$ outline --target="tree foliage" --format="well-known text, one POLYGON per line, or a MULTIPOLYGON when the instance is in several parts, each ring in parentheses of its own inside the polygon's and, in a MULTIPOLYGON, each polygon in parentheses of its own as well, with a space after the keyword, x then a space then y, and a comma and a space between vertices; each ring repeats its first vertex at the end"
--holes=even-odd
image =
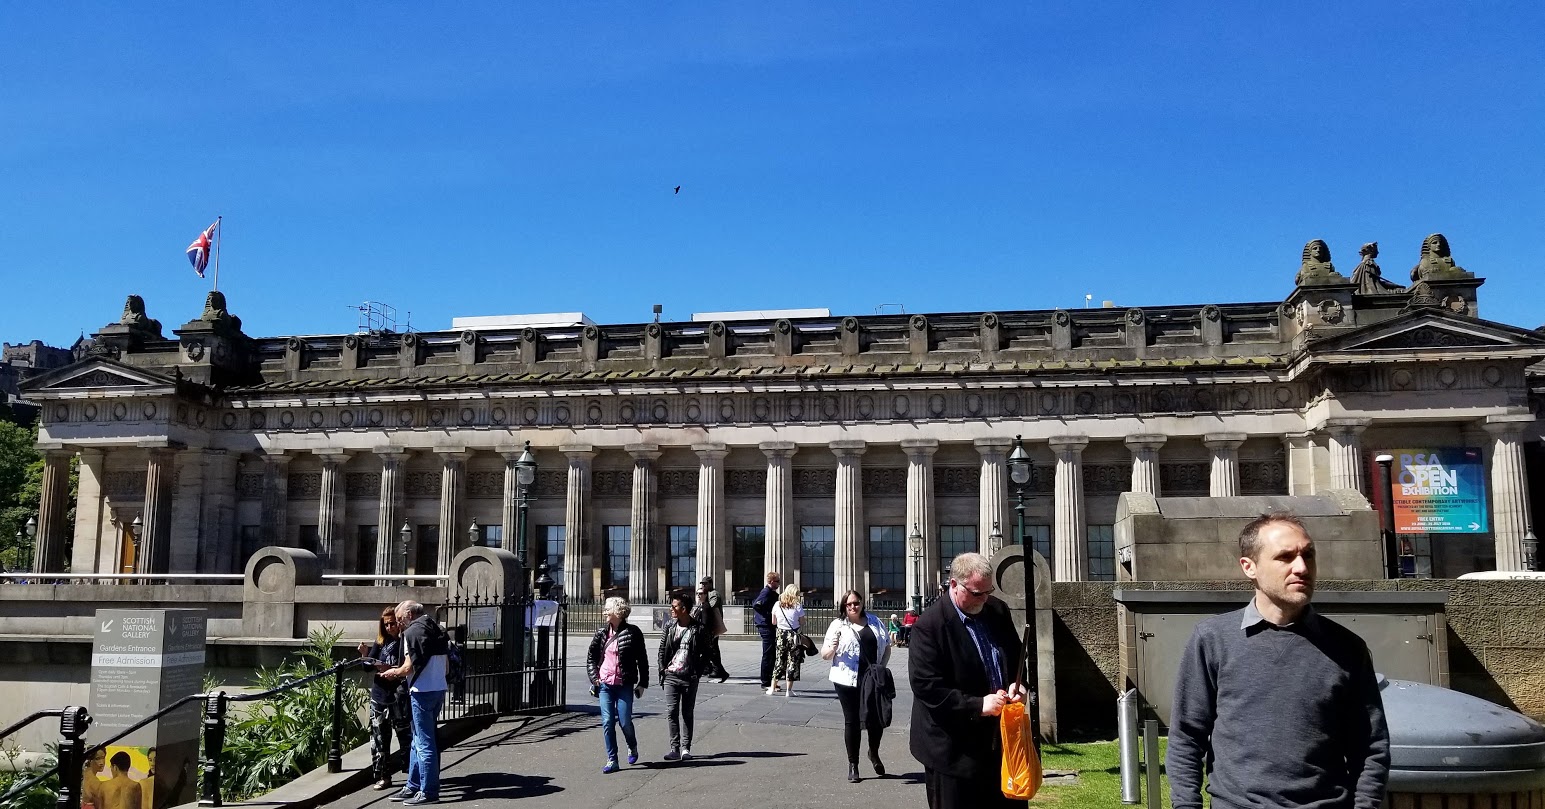
MULTIPOLYGON (((25 562, 35 563, 30 550, 35 540, 26 538, 25 533, 19 546, 16 538, 17 532, 23 529, 28 519, 37 518, 43 489, 44 460, 36 448, 38 437, 38 426, 25 427, 0 419, 0 564, 8 570, 18 569, 25 562)), ((78 490, 78 459, 71 459, 70 466, 66 537, 73 537, 76 494, 78 490)))

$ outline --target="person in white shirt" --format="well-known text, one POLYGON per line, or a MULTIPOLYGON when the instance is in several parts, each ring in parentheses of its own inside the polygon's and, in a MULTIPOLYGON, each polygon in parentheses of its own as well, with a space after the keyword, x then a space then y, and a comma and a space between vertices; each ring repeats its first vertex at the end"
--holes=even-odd
POLYGON ((844 738, 849 765, 848 782, 859 783, 858 754, 860 729, 867 727, 869 758, 877 775, 882 776, 886 773, 878 754, 883 727, 871 717, 862 716, 860 686, 869 667, 887 665, 891 646, 888 632, 877 617, 866 612, 863 597, 855 590, 849 590, 837 602, 841 617, 834 619, 828 628, 822 648, 822 658, 832 661, 829 677, 833 684, 844 713, 844 738))
POLYGON ((403 664, 380 673, 382 677, 406 681, 409 693, 412 735, 407 781, 402 791, 393 794, 390 799, 412 806, 438 802, 439 782, 439 753, 436 735, 437 721, 448 686, 446 679, 449 638, 445 631, 425 610, 423 605, 414 601, 403 601, 395 610, 399 626, 405 625, 401 637, 404 653, 403 664))
POLYGON ((800 679, 800 668, 803 661, 803 653, 799 645, 799 633, 802 626, 804 611, 801 594, 796 586, 791 584, 786 587, 778 598, 777 604, 771 608, 770 617, 776 633, 775 642, 775 662, 771 672, 771 681, 765 693, 772 695, 777 690, 779 681, 783 680, 786 698, 792 696, 792 683, 800 679))

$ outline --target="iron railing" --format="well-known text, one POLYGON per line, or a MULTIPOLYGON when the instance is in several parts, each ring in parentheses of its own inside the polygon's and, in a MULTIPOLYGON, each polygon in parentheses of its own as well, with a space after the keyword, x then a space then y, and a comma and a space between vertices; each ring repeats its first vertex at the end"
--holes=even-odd
POLYGON ((524 597, 492 595, 472 595, 451 600, 439 608, 437 618, 460 646, 464 679, 453 687, 442 711, 442 720, 487 714, 545 713, 564 710, 565 676, 569 611, 568 604, 524 597))

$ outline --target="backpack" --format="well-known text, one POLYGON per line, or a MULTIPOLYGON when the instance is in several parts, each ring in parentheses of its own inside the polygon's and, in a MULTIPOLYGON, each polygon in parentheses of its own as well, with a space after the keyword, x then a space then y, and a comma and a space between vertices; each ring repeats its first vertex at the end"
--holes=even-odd
POLYGON ((447 664, 445 678, 448 685, 452 687, 460 686, 465 680, 465 671, 460 646, 456 641, 447 637, 446 646, 447 664))

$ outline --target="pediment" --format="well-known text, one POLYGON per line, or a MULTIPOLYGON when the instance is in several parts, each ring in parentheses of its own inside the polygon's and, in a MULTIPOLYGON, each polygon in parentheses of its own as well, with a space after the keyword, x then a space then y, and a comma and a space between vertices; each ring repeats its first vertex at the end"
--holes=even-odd
POLYGON ((1423 311, 1409 314, 1312 343, 1307 352, 1313 355, 1353 353, 1407 352, 1429 350, 1487 350, 1510 353, 1518 350, 1545 352, 1545 335, 1505 324, 1434 311, 1423 311))
POLYGON ((28 392, 41 393, 52 391, 111 388, 161 388, 177 385, 174 378, 97 357, 31 379, 23 386, 28 392))

